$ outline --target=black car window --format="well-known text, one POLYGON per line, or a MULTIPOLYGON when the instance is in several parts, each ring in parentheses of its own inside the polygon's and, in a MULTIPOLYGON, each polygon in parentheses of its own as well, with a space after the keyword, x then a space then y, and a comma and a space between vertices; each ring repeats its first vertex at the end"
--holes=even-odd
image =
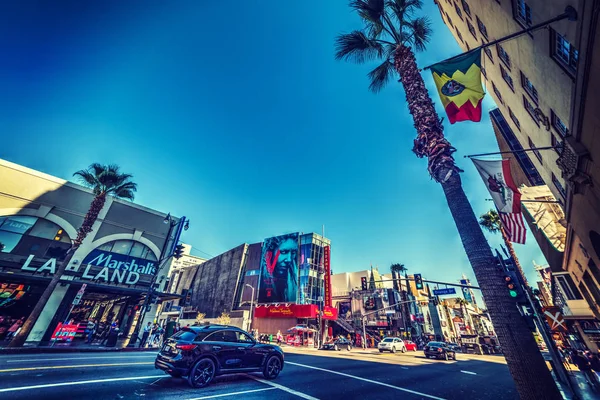
POLYGON ((211 333, 205 337, 204 341, 209 341, 222 342, 226 340, 224 340, 223 331, 218 331, 211 333))
POLYGON ((248 335, 242 332, 237 331, 236 333, 237 337, 237 342, 244 343, 254 343, 254 340, 248 335))
POLYGON ((224 330, 226 331, 222 331, 223 337, 223 341, 226 342, 236 342, 238 341, 237 336, 235 331, 229 330, 224 330))
POLYGON ((187 331, 181 330, 171 337, 180 341, 190 341, 190 342, 194 341, 196 337, 196 333, 192 331, 187 331))

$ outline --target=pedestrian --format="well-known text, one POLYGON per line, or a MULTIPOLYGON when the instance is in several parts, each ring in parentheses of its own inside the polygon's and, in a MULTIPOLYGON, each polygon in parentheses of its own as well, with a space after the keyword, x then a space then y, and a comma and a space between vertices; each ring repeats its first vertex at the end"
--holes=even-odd
POLYGON ((86 331, 87 337, 86 344, 91 344, 95 333, 96 331, 96 323, 94 319, 89 319, 88 323, 87 324, 86 331))
POLYGON ((165 327, 165 337, 163 338, 167 339, 171 337, 175 332, 176 328, 176 324, 175 319, 169 319, 165 327))
POLYGON ((146 326, 144 326, 142 338, 140 343, 140 347, 143 348, 145 347, 146 343, 147 340, 151 332, 152 328, 152 322, 148 322, 146 326))
POLYGON ((594 387, 594 380, 591 374, 594 374, 591 370, 590 362, 585 355, 583 351, 577 351, 573 358, 573 360, 578 368, 584 376, 587 382, 590 386, 594 387))
POLYGON ((276 335, 277 344, 280 346, 282 344, 283 338, 282 334, 280 330, 279 329, 276 335))

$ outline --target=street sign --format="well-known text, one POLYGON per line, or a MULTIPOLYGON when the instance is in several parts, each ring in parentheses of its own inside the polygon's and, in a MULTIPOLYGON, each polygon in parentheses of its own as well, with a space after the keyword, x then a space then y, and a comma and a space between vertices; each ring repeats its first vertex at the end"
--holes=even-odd
POLYGON ((446 288, 444 289, 435 289, 433 290, 433 294, 437 296, 446 295, 456 294, 456 292, 455 288, 446 288))
POLYGON ((73 300, 72 305, 79 305, 84 294, 87 284, 83 284, 82 286, 77 293, 74 299, 73 300))
POLYGON ((558 307, 546 307, 542 309, 545 317, 550 327, 553 332, 566 332, 568 331, 565 320, 563 316, 558 307))

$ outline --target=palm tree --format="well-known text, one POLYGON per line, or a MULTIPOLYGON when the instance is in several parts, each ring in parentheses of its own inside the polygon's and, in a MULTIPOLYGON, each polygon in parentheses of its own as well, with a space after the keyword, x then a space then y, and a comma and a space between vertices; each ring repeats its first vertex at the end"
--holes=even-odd
POLYGON ((394 284, 397 285, 397 289, 401 295, 401 299, 402 303, 401 305, 402 315, 404 319, 403 325, 405 326, 406 332, 408 332, 411 325, 410 315, 407 300, 408 300, 407 291, 403 290, 401 282, 402 274, 404 272, 406 280, 406 286, 408 290, 409 284, 408 279, 406 276, 408 269, 404 264, 395 263, 390 266, 390 268, 394 280, 394 284))
POLYGON ((137 189, 137 184, 131 181, 132 175, 121 173, 117 165, 105 165, 94 163, 86 169, 75 172, 73 176, 78 176, 83 185, 92 188, 95 196, 79 230, 75 239, 57 269, 53 277, 19 332, 7 347, 18 347, 22 346, 49 299, 75 252, 81 245, 90 232, 100 212, 104 206, 107 196, 132 200, 137 189))
POLYGON ((491 233, 496 233, 500 232, 503 240, 508 251, 510 255, 514 261, 518 271, 526 287, 530 286, 529 285, 523 270, 521 266, 512 244, 509 239, 503 226, 496 210, 491 209, 486 213, 481 215, 479 220, 479 224, 486 230, 491 233))
POLYGON ((363 63, 378 59, 382 62, 369 73, 370 90, 377 93, 397 74, 405 92, 409 111, 412 116, 417 133, 414 143, 413 151, 419 158, 428 157, 428 171, 432 178, 441 184, 468 258, 472 266, 486 302, 518 391, 522 399, 538 398, 561 399, 560 394, 531 333, 508 294, 493 255, 471 206, 463 190, 458 168, 452 155, 456 151, 444 137, 442 123, 429 96, 415 59, 414 51, 424 51, 432 33, 429 18, 414 15, 422 6, 422 0, 351 0, 350 7, 357 11, 364 23, 364 29, 340 35, 336 41, 336 59, 363 63))

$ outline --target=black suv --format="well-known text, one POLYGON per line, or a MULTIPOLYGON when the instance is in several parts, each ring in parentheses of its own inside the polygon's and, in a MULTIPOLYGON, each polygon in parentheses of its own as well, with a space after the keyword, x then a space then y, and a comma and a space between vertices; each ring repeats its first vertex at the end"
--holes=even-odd
POLYGON ((211 383, 216 375, 245 372, 262 372, 266 379, 275 379, 283 369, 284 361, 284 354, 278 346, 258 343, 250 334, 234 326, 218 325, 207 325, 184 328, 168 339, 160 351, 155 361, 155 368, 160 369, 174 377, 187 377, 188 382, 192 387, 199 388, 204 387, 211 383))

